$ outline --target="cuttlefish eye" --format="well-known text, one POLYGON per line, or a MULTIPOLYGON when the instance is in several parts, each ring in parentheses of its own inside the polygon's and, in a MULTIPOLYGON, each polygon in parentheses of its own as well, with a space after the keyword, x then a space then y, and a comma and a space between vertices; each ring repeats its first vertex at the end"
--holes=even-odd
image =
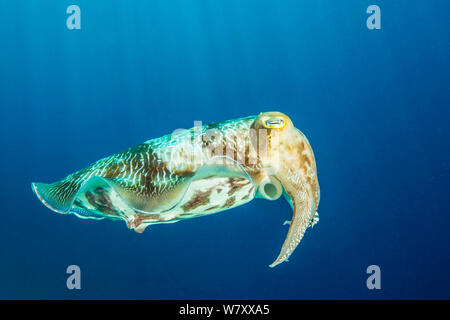
POLYGON ((267 120, 264 121, 264 126, 269 129, 279 129, 284 128, 286 124, 284 120, 282 118, 278 118, 271 118, 267 120))

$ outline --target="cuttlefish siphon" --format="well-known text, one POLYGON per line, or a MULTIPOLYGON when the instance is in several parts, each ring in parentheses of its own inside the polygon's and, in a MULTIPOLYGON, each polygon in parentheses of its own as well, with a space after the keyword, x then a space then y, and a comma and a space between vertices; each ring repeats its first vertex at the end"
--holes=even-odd
POLYGON ((258 115, 201 126, 196 126, 188 130, 177 130, 160 138, 153 139, 103 159, 54 183, 32 183, 32 188, 40 201, 50 209, 61 214, 74 214, 80 218, 124 220, 129 228, 141 233, 150 224, 169 223, 219 212, 244 204, 256 197, 274 201, 283 194, 294 210, 288 233, 278 257, 269 267, 273 267, 288 259, 301 240, 307 228, 314 225, 318 220, 317 208, 319 203, 320 195, 315 159, 312 149, 307 139, 293 124, 287 115, 277 112, 265 112, 258 115))

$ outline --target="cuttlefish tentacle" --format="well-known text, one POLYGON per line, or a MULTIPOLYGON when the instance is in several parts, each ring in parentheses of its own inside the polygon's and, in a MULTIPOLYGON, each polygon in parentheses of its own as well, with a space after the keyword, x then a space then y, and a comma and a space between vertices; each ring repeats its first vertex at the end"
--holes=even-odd
POLYGON ((128 227, 141 234, 149 224, 170 223, 223 211, 246 203, 257 197, 273 201, 284 195, 294 211, 287 236, 279 255, 271 267, 287 260, 302 238, 307 228, 314 225, 318 219, 316 212, 320 197, 314 156, 310 144, 304 135, 295 128, 287 116, 278 112, 266 112, 259 115, 192 128, 151 140, 98 161, 86 168, 76 172, 57 182, 49 184, 33 183, 32 188, 41 202, 53 211, 64 214, 72 213, 81 218, 100 220, 105 218, 125 221, 128 227))

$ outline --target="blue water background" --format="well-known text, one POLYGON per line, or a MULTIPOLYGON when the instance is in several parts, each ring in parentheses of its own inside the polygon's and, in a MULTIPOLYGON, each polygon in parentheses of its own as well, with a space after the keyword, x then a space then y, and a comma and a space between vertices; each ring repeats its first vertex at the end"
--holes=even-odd
POLYGON ((450 298, 450 219, 449 200, 450 30, 448 1, 285 0, 281 1, 248 0, 183 1, 179 0, 91 1, 86 0, 6 1, 0 2, 0 203, 0 298, 59 299, 129 298, 140 299, 199 299, 335 299, 450 298), (278 253, 288 229, 281 224, 292 216, 289 205, 283 199, 273 202, 258 199, 246 205, 214 215, 168 225, 156 225, 139 234, 127 229, 124 223, 111 221, 88 221, 51 212, 40 203, 30 189, 31 181, 53 182, 101 158, 180 128, 191 128, 195 119, 207 123, 247 116, 270 110, 283 111, 307 135, 315 152, 321 189, 320 223, 308 231, 289 261, 273 269, 268 267, 278 253), (366 7, 378 3, 382 14, 382 30, 366 29, 366 7), (66 289, 66 267, 72 264, 81 266, 82 290, 66 289), (72 3, 81 7, 82 30, 66 29, 66 8, 72 3), (366 267, 373 264, 381 266, 381 290, 366 289, 366 267))

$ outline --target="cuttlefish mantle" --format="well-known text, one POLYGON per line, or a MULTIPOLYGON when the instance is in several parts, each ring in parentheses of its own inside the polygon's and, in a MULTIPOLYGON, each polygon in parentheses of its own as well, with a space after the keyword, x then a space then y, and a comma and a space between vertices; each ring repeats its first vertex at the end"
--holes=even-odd
POLYGON ((105 158, 54 183, 32 183, 32 189, 43 204, 53 211, 63 214, 73 214, 84 219, 106 219, 121 220, 137 232, 143 232, 147 226, 160 223, 170 223, 220 212, 245 204, 256 197, 275 201, 283 194, 293 209, 293 219, 284 223, 289 225, 289 230, 279 255, 270 267, 275 266, 288 259, 301 240, 307 228, 318 222, 317 209, 320 197, 315 158, 308 140, 292 123, 288 116, 278 112, 266 112, 258 115, 201 126, 186 130, 178 130, 171 134, 151 140, 105 158))

